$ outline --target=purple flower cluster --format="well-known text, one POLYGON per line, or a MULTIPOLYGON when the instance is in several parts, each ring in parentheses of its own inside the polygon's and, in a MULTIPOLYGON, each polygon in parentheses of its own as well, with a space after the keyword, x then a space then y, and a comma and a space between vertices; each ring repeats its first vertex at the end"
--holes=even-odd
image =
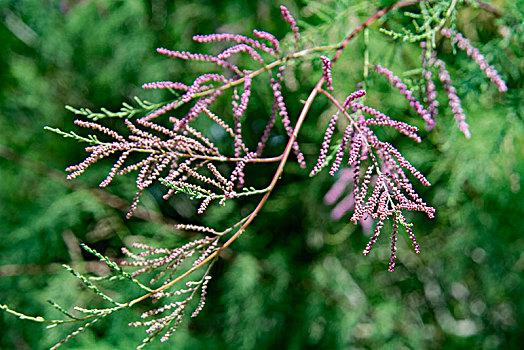
MULTIPOLYGON (((327 155, 337 120, 341 111, 339 109, 331 118, 325 133, 324 138, 316 164, 310 173, 310 177, 316 175, 325 165, 327 155)), ((351 135, 352 128, 350 124, 345 130, 342 142, 338 149, 337 149, 335 161, 330 171, 330 175, 334 175, 340 166, 347 143, 351 135)), ((346 99, 344 104, 344 108, 347 108, 354 100, 364 96, 366 92, 363 90, 359 90, 350 94, 346 99)))
MULTIPOLYGON (((346 127, 341 144, 337 152, 329 175, 335 175, 341 164, 344 153, 349 153, 348 165, 350 169, 343 169, 341 177, 325 197, 326 202, 333 203, 340 197, 353 178, 353 189, 337 206, 333 215, 339 217, 354 207, 351 222, 361 222, 366 228, 371 218, 378 221, 374 232, 363 254, 368 255, 380 234, 386 219, 391 218, 395 221, 391 238, 391 252, 389 270, 393 271, 395 264, 398 223, 405 227, 416 251, 420 250, 413 234, 401 213, 403 211, 418 211, 426 213, 430 218, 434 217, 435 208, 429 206, 418 196, 404 170, 409 172, 425 186, 430 186, 429 181, 391 144, 379 140, 369 126, 376 125, 383 125, 397 130, 418 142, 422 141, 417 134, 417 128, 406 123, 393 120, 381 112, 356 100, 367 93, 363 90, 359 90, 350 94, 342 105, 335 101, 338 109, 329 122, 317 162, 310 175, 316 174, 325 165, 327 152, 339 114, 343 113, 348 119, 350 124, 346 127), (365 172, 361 175, 360 166, 368 162, 365 172), (352 115, 348 114, 347 109, 353 111, 352 115), (367 119, 363 113, 372 116, 367 119)), ((380 67, 377 70, 388 77, 416 107, 417 102, 413 99, 410 91, 390 72, 380 67)), ((322 90, 327 97, 332 96, 327 92, 322 90)))
MULTIPOLYGON (((121 153, 106 177, 100 184, 101 188, 108 186, 116 175, 123 175, 133 171, 138 171, 136 182, 137 192, 128 213, 128 217, 132 215, 144 190, 151 186, 153 182, 161 176, 163 172, 169 170, 165 179, 174 183, 181 188, 189 188, 206 195, 207 204, 216 196, 213 192, 196 184, 188 183, 188 179, 194 179, 199 182, 210 186, 222 192, 229 198, 233 197, 232 184, 219 174, 213 164, 207 164, 216 180, 199 173, 200 164, 191 165, 191 159, 179 163, 181 157, 187 158, 215 156, 223 157, 217 147, 203 134, 186 124, 190 121, 186 115, 186 121, 174 120, 176 126, 175 130, 170 130, 163 126, 156 124, 145 118, 140 118, 136 122, 149 130, 143 130, 128 120, 123 120, 131 135, 125 137, 99 124, 92 122, 76 121, 77 125, 104 133, 113 140, 106 142, 99 141, 85 149, 91 154, 81 163, 69 167, 65 170, 70 172, 67 178, 72 179, 80 175, 92 164, 117 152, 121 153), (125 166, 126 161, 133 155, 147 155, 140 160, 125 166)), ((210 103, 210 97, 199 100, 195 106, 212 114, 207 108, 210 103)), ((232 132, 231 128, 215 116, 214 120, 227 131, 232 132)), ((247 95, 245 94, 243 104, 239 107, 244 108, 247 103, 247 95)), ((170 189, 166 198, 173 194, 174 190, 170 189)), ((190 111, 189 116, 197 114, 190 111)), ((241 148, 245 147, 241 142, 241 148)))
POLYGON ((407 100, 410 101, 410 106, 414 108, 417 114, 419 114, 426 122, 429 128, 432 128, 434 125, 434 121, 430 113, 424 109, 423 105, 419 102, 416 99, 413 95, 413 92, 407 88, 407 85, 402 82, 398 76, 394 75, 394 73, 380 65, 375 65, 375 71, 381 74, 388 78, 388 79, 395 87, 399 89, 401 94, 404 95, 407 100))
POLYGON ((471 58, 478 64, 481 69, 497 88, 501 92, 507 91, 507 88, 506 84, 497 71, 485 58, 478 49, 472 46, 469 39, 465 38, 460 32, 454 32, 448 28, 442 28, 441 33, 448 38, 452 38, 453 42, 456 43, 459 48, 465 51, 467 55, 471 58))
MULTIPOLYGON (((114 308, 87 310, 87 316, 77 321, 93 319, 64 339, 57 346, 106 315, 150 298, 153 302, 162 301, 162 305, 143 313, 140 320, 129 324, 134 327, 144 326, 147 334, 141 347, 158 336, 162 342, 167 341, 176 330, 190 306, 196 304, 190 317, 196 317, 205 305, 211 267, 220 253, 242 234, 265 202, 283 171, 290 151, 294 151, 300 167, 307 167, 296 137, 316 95, 323 94, 336 108, 327 125, 317 161, 309 175, 315 175, 329 164, 328 155, 337 123, 344 131, 334 155, 329 174, 338 178, 324 198, 325 203, 331 205, 337 203, 331 214, 333 218, 340 218, 353 208, 350 221, 360 224, 371 236, 362 253, 367 256, 379 238, 387 219, 391 220, 392 228, 388 271, 395 271, 399 229, 404 228, 415 252, 420 253, 420 247, 405 214, 410 211, 425 213, 431 219, 436 210, 425 202, 414 189, 413 178, 430 187, 428 179, 391 144, 378 138, 375 127, 386 126, 420 143, 417 127, 397 120, 366 104, 364 89, 351 92, 342 103, 334 97, 332 65, 353 38, 373 22, 387 14, 389 10, 412 4, 408 1, 397 3, 377 12, 360 25, 339 45, 300 49, 300 35, 296 20, 284 5, 279 8, 294 37, 294 48, 282 55, 279 41, 273 34, 254 29, 251 37, 227 33, 193 36, 194 41, 201 43, 226 42, 217 54, 195 53, 158 48, 157 52, 170 57, 213 64, 221 73, 205 73, 190 82, 157 81, 143 84, 141 88, 179 90, 171 101, 157 105, 137 100, 139 107, 135 108, 127 104, 118 112, 92 113, 89 109, 71 110, 89 117, 123 117, 124 129, 121 134, 92 121, 75 121, 75 125, 102 133, 102 141, 94 136, 82 137, 75 133, 58 132, 65 136, 90 143, 85 149, 88 155, 81 163, 67 167, 68 179, 74 179, 99 160, 111 157, 116 159, 100 187, 108 187, 116 176, 136 171, 136 192, 127 216, 131 216, 137 208, 141 195, 157 181, 168 187, 164 200, 179 192, 201 202, 196 213, 203 214, 215 199, 222 206, 227 200, 243 196, 266 193, 254 211, 222 232, 201 225, 177 224, 175 229, 195 231, 201 236, 175 249, 156 248, 135 242, 132 250, 121 249, 127 260, 119 263, 133 271, 129 275, 106 257, 95 254, 115 270, 143 289, 145 294, 129 302, 120 304, 98 291, 94 285, 86 284, 105 300, 114 303, 114 308), (332 61, 328 56, 321 55, 323 76, 309 96, 295 125, 291 121, 282 91, 284 70, 290 62, 320 51, 336 49, 332 61), (243 133, 257 76, 267 73, 272 102, 271 111, 255 151, 250 150, 253 141, 243 133), (249 162, 266 163, 280 161, 269 186, 260 190, 244 188, 246 167, 249 162), (278 117, 290 140, 279 157, 261 158, 278 117), (198 126, 208 125, 211 120, 232 140, 222 140, 222 135, 211 131, 220 141, 215 145, 198 126), (232 89, 231 109, 226 117, 215 114, 216 100, 229 96, 232 89), (238 54, 252 60, 253 70, 246 69, 234 60, 238 54), (187 281, 188 276, 205 265, 210 266, 200 279, 187 281), (136 277, 148 276, 155 289, 144 286, 136 277), (183 280, 182 288, 175 290, 171 287, 183 280), (202 125, 196 121, 199 117, 207 118, 202 125)), ((461 131, 469 138, 469 127, 457 93, 444 62, 423 42, 421 59, 426 108, 402 80, 390 70, 380 65, 373 66, 376 72, 386 77, 424 120, 428 129, 434 128, 439 104, 434 80, 437 75, 448 97, 451 110, 461 131)), ((479 65, 481 69, 502 93, 508 89, 498 72, 463 35, 448 28, 439 28, 443 36, 449 38, 479 65)), ((426 34, 433 34, 435 29, 427 28, 426 34)), ((444 19, 452 15, 452 5, 444 19)), ((50 321, 56 325, 62 321, 50 321)))
MULTIPOLYGON (((234 70, 237 74, 244 75, 239 69, 226 61, 233 53, 246 52, 256 61, 263 64, 263 59, 255 49, 261 50, 273 56, 279 53, 279 42, 272 34, 262 31, 254 30, 253 35, 260 39, 266 40, 271 43, 272 48, 257 40, 242 35, 225 33, 205 35, 194 35, 193 40, 203 43, 227 41, 235 42, 239 44, 228 48, 216 56, 204 54, 195 54, 183 51, 172 51, 162 48, 157 51, 169 56, 185 59, 211 62, 229 70, 234 70)), ((282 66, 277 74, 277 79, 270 78, 274 96, 274 101, 271 116, 256 149, 259 157, 269 138, 270 133, 275 121, 276 114, 279 114, 287 134, 291 136, 293 131, 281 91, 280 83, 282 79, 282 66)), ((244 105, 240 100, 240 106, 233 106, 234 122, 235 156, 239 158, 241 149, 247 154, 247 150, 241 139, 241 123, 240 116, 245 109, 249 97, 250 89, 246 88, 243 95, 244 105)), ((188 115, 179 122, 179 128, 185 126, 201 112, 208 108, 206 100, 202 99, 197 102, 188 115)), ((202 81, 195 81, 182 98, 182 102, 186 102, 191 99, 197 94, 212 87, 207 85, 202 85, 202 81)), ((283 17, 291 26, 298 39, 298 28, 294 19, 286 8, 281 7, 283 17)), ((179 103, 175 101, 150 114, 147 118, 152 119, 176 107, 179 103)), ((305 167, 304 159, 297 142, 293 142, 293 149, 301 166, 305 167)), ((153 88, 173 85, 168 83, 150 83, 143 86, 153 88)), ((250 84, 249 76, 245 83, 250 84)), ((267 72, 272 75, 271 71, 267 72)))
MULTIPOLYGON (((131 216, 136 209, 142 193, 162 176, 165 184, 170 186, 164 198, 168 199, 175 193, 184 192, 202 199, 198 212, 202 214, 213 200, 220 198, 220 203, 237 195, 233 190, 234 182, 241 188, 244 183, 244 168, 247 163, 261 156, 278 115, 289 137, 293 135, 293 128, 281 90, 282 75, 285 65, 279 66, 276 73, 269 69, 270 87, 273 93, 273 105, 271 114, 255 152, 251 152, 242 139, 243 118, 250 100, 254 72, 240 69, 228 60, 234 55, 244 52, 260 65, 264 65, 263 53, 278 58, 280 54, 279 43, 275 36, 267 32, 254 30, 252 39, 242 35, 224 33, 193 36, 194 40, 201 43, 218 42, 234 42, 233 46, 227 47, 217 55, 195 53, 158 48, 158 52, 167 56, 187 60, 212 63, 225 70, 226 74, 208 73, 198 76, 191 84, 169 81, 160 81, 143 84, 143 89, 173 89, 183 91, 182 96, 137 119, 136 125, 129 120, 124 120, 130 134, 125 137, 96 123, 76 121, 78 125, 98 131, 110 137, 111 141, 103 143, 94 138, 86 149, 91 154, 82 162, 67 168, 69 180, 80 175, 91 165, 101 159, 118 153, 117 159, 100 186, 105 187, 111 183, 115 176, 137 171, 136 184, 137 190, 127 217, 131 216), (191 123, 201 115, 205 115, 219 125, 234 140, 234 158, 228 158, 200 131, 192 127, 191 123), (245 86, 241 95, 233 94, 233 126, 229 125, 211 110, 214 103, 228 88, 235 88, 243 82, 245 86), (223 161, 227 159, 236 163, 228 181, 210 161, 223 161), (152 121, 169 113, 168 119, 173 125, 172 130, 152 121), (186 115, 176 116, 172 112, 185 104, 191 104, 186 115), (205 164, 212 175, 206 173, 205 164)), ((286 7, 282 7, 282 14, 298 40, 298 26, 286 7)), ((305 168, 304 157, 296 141, 291 144, 300 165, 305 168)))

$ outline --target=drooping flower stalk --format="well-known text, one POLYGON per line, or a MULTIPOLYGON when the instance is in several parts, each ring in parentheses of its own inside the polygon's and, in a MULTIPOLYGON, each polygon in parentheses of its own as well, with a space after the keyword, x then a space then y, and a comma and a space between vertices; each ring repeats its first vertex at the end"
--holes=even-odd
POLYGON ((466 38, 459 32, 454 32, 448 28, 442 28, 441 33, 448 38, 452 39, 454 43, 456 43, 459 48, 465 51, 467 55, 471 58, 478 64, 481 69, 497 88, 501 92, 507 91, 507 87, 505 81, 501 77, 497 71, 485 58, 478 49, 471 45, 470 40, 466 38))
POLYGON ((289 11, 286 7, 282 5, 280 7, 282 15, 285 21, 289 24, 291 29, 294 34, 295 40, 298 41, 300 36, 298 27, 296 21, 289 11))
POLYGON ((469 130, 469 125, 466 121, 466 116, 463 111, 461 101, 457 94, 456 90, 452 83, 449 72, 447 71, 445 63, 441 60, 435 57, 432 57, 430 64, 435 67, 438 68, 439 72, 438 76, 443 85, 449 100, 448 102, 456 121, 460 131, 467 137, 465 138, 470 138, 471 134, 469 130))
POLYGON ((326 56, 322 55, 320 57, 322 61, 323 75, 327 88, 331 91, 333 91, 332 80, 331 66, 331 62, 329 58, 326 56))
POLYGON ((394 75, 394 73, 388 69, 383 67, 380 65, 375 65, 375 71, 385 76, 400 92, 410 102, 410 106, 414 108, 417 114, 418 114, 425 120, 427 124, 430 128, 434 126, 434 122, 431 114, 426 111, 423 105, 413 96, 413 92, 407 88, 406 84, 402 82, 398 76, 394 75))
POLYGON ((435 118, 438 113, 438 107, 439 103, 437 99, 437 94, 436 87, 432 79, 432 73, 429 66, 428 62, 428 58, 427 43, 423 41, 420 44, 422 49, 422 53, 420 57, 422 64, 423 74, 422 74, 425 81, 425 95, 428 105, 427 110, 433 120, 433 124, 427 124, 426 126, 428 130, 432 130, 435 125, 435 118))
POLYGON ((331 140, 339 114, 337 111, 331 118, 325 133, 323 142, 320 150, 320 154, 318 158, 317 162, 315 166, 310 173, 310 176, 316 175, 324 166, 329 147, 331 140))

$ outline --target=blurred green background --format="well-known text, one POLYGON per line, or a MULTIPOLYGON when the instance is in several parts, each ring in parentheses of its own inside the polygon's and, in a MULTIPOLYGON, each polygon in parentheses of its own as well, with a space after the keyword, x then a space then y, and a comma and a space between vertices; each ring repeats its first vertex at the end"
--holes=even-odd
MULTIPOLYGON (((383 132, 434 185, 427 190, 417 186, 426 201, 437 208, 436 220, 428 220, 421 214, 410 215, 423 252, 415 256, 404 236, 400 238, 396 273, 387 272, 389 246, 386 226, 376 248, 367 258, 362 255, 369 233, 349 222, 350 213, 339 220, 330 219, 331 206, 323 204, 323 196, 335 181, 324 172, 313 179, 292 163, 260 215, 215 267, 206 306, 198 319, 187 319, 167 344, 154 343, 150 348, 213 349, 521 349, 524 338, 524 198, 522 189, 524 172, 523 82, 523 1, 497 1, 502 17, 474 8, 461 10, 457 26, 486 56, 508 82, 509 92, 500 95, 478 68, 463 52, 454 57, 445 43, 440 46, 470 122, 473 137, 467 141, 457 129, 443 93, 437 129, 429 133, 422 129, 423 142, 417 145, 387 132, 383 132)), ((78 247, 83 242, 112 257, 120 257, 120 247, 139 240, 160 247, 175 247, 188 239, 172 228, 174 222, 196 222, 195 203, 181 197, 167 203, 161 202, 162 186, 154 186, 145 194, 139 216, 127 221, 124 216, 133 194, 133 177, 120 179, 103 192, 96 188, 112 165, 105 161, 78 179, 67 183, 63 169, 84 159, 83 146, 43 130, 44 125, 78 131, 64 105, 119 110, 122 101, 131 102, 133 95, 159 102, 164 96, 140 90, 141 83, 158 80, 175 80, 188 83, 206 67, 166 58, 154 52, 157 47, 192 51, 213 50, 190 40, 194 33, 237 32, 248 36, 253 28, 269 31, 281 38, 288 33, 276 1, 218 1, 0 0, 0 302, 24 313, 55 318, 61 316, 44 301, 51 299, 67 306, 96 306, 98 301, 59 265, 67 262, 81 271, 105 274, 103 267, 78 247)), ((304 41, 317 44, 336 43, 374 10, 393 1, 349 1, 283 2, 300 20, 304 41)), ((133 349, 144 337, 143 330, 126 326, 148 307, 142 304, 135 310, 108 318, 66 345, 74 349, 133 349)), ((74 328, 60 327, 49 329, 0 312, 0 349, 40 349, 52 346, 74 328)), ((418 67, 418 46, 394 41, 377 32, 377 24, 370 31, 370 62, 386 65, 400 72, 418 67)), ((423 126, 406 104, 382 79, 371 74, 366 82, 369 104, 394 117, 423 126)), ((321 73, 319 60, 302 62, 293 67, 297 78, 288 77, 285 92, 291 117, 295 121, 302 103, 321 73)), ((333 72, 339 95, 352 91, 362 78, 364 41, 361 35, 348 48, 333 72)), ((319 97, 299 137, 311 169, 315 161, 330 111, 327 101, 319 97)), ((250 212, 256 202, 248 200, 209 210, 201 220, 220 229, 250 212)), ((247 110, 255 140, 265 119, 255 112, 267 109, 268 91, 262 87, 247 110)), ((248 185, 264 186, 271 178, 274 167, 248 168, 248 185)), ((267 153, 279 154, 286 140, 275 136, 267 153)), ((387 25, 397 29, 405 20, 398 13, 390 15, 387 25)), ((118 284, 108 285, 117 299, 130 294, 118 284)), ((106 125, 118 128, 122 121, 108 121, 106 125)))

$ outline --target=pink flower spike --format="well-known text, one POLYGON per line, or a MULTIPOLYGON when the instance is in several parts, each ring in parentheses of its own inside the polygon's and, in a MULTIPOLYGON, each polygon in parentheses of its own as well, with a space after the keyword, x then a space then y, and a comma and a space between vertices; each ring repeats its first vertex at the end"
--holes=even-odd
POLYGON ((445 36, 452 39, 454 43, 456 43, 459 48, 466 51, 467 55, 475 61, 484 72, 486 75, 497 88, 501 92, 507 91, 507 87, 505 82, 494 67, 490 65, 483 55, 479 51, 479 50, 471 45, 470 40, 466 38, 459 32, 454 32, 448 28, 442 28, 441 33, 445 36))
POLYGON ((396 249, 397 236, 396 238, 398 227, 396 220, 393 220, 392 226, 391 245, 391 251, 389 267, 388 271, 390 272, 394 272, 395 263, 397 247, 396 249))
POLYGON ((434 119, 438 113, 438 107, 439 103, 437 99, 437 94, 435 85, 432 79, 432 73, 429 69, 429 64, 427 56, 427 46, 426 42, 421 42, 420 45, 422 49, 422 53, 420 57, 422 64, 423 72, 422 74, 425 81, 425 95, 427 102, 428 106, 427 110, 433 120, 433 124, 426 124, 427 131, 433 129, 435 125, 434 119))
POLYGON ((375 71, 385 76, 396 88, 400 90, 400 93, 404 95, 407 100, 410 101, 410 106, 414 107, 416 113, 420 115, 426 122, 431 127, 434 123, 433 119, 430 113, 424 109, 423 105, 414 98, 412 91, 408 90, 406 85, 401 82, 400 78, 391 71, 385 68, 380 65, 375 65, 375 71))
POLYGON ((327 88, 331 91, 333 91, 332 80, 331 67, 331 63, 330 59, 326 56, 323 55, 319 57, 322 61, 323 67, 323 76, 326 82, 326 84, 327 88))
MULTIPOLYGON (((256 40, 246 37, 242 35, 225 33, 220 34, 198 35, 193 36, 193 40, 202 43, 206 43, 228 41, 232 41, 241 44, 245 44, 257 49, 264 51, 273 56, 275 56, 275 51, 264 44, 256 40)), ((266 33, 270 36, 272 34, 266 33)))
POLYGON ((248 161, 257 157, 256 152, 250 152, 241 159, 237 164, 230 177, 230 182, 234 184, 237 180, 238 182, 238 187, 242 188, 244 183, 244 174, 243 170, 248 161))
POLYGON ((383 220, 381 219, 377 224, 373 235, 367 245, 363 252, 363 253, 366 257, 370 252, 373 247, 374 244, 377 240, 381 232, 381 231, 383 224, 383 220))
POLYGON ((241 131, 242 129, 242 116, 247 107, 251 93, 251 77, 246 74, 244 82, 244 91, 240 100, 240 104, 237 103, 238 96, 235 91, 233 102, 233 106, 235 129, 236 136, 235 139, 235 157, 239 157, 242 147, 241 145, 242 141, 241 131))
POLYGON ((344 151, 349 140, 353 127, 351 124, 346 127, 341 144, 338 149, 336 154, 335 159, 329 173, 333 177, 338 170, 341 164, 344 153, 344 151))
MULTIPOLYGON (((293 133, 293 129, 291 126, 291 122, 288 114, 286 105, 281 91, 281 87, 280 83, 284 66, 280 66, 279 69, 279 73, 277 73, 277 80, 272 80, 270 84, 273 90, 273 94, 276 105, 278 109, 278 113, 289 137, 291 137, 293 133)), ((292 147, 301 168, 306 168, 305 158, 301 151, 297 141, 295 140, 293 143, 292 147)))
POLYGON ((325 162, 331 141, 332 136, 335 128, 336 123, 338 119, 339 113, 335 113, 331 118, 330 122, 326 130, 323 141, 322 146, 320 150, 320 154, 316 164, 312 171, 310 173, 310 177, 315 175, 325 166, 324 161, 325 162))
POLYGON ((389 117, 373 108, 364 105, 360 103, 352 103, 351 105, 354 109, 358 109, 375 117, 377 119, 369 119, 365 120, 365 125, 385 125, 397 130, 402 133, 420 143, 421 140, 417 133, 416 133, 419 129, 406 123, 393 120, 389 117))
POLYGON ((264 61, 257 51, 251 47, 245 44, 239 44, 225 50, 217 56, 219 60, 224 60, 228 58, 232 55, 236 53, 243 52, 247 52, 254 60, 264 64, 264 61))
POLYGON ((255 29, 253 31, 253 35, 261 39, 263 39, 269 41, 272 45, 276 53, 280 53, 279 48, 279 41, 270 33, 263 31, 259 31, 255 29))
MULTIPOLYGON (((265 127, 264 132, 257 146, 257 156, 260 157, 266 144, 269 139, 270 132, 273 127, 276 120, 276 116, 279 109, 278 106, 278 100, 276 95, 274 95, 271 111, 270 118, 265 127)), ((273 89, 274 86, 279 86, 282 81, 282 74, 278 74, 277 78, 276 82, 272 77, 270 83, 273 89)))
POLYGON ((152 82, 143 84, 142 87, 144 89, 160 89, 167 88, 186 91, 190 88, 186 85, 178 82, 164 81, 159 81, 157 82, 152 82))
POLYGON ((460 99, 455 88, 452 84, 449 72, 447 70, 444 61, 443 61, 434 57, 429 62, 440 70, 438 76, 442 83, 448 97, 449 101, 448 102, 457 123, 460 131, 463 132, 466 138, 470 138, 471 134, 469 130, 469 126, 466 120, 466 116, 463 111, 460 99))
POLYGON ((229 69, 238 72, 238 67, 216 57, 208 54, 192 53, 185 51, 173 51, 163 48, 158 48, 157 51, 158 53, 163 54, 170 57, 183 59, 188 60, 208 62, 214 63, 226 69, 229 69))
POLYGON ((289 11, 286 6, 281 5, 280 7, 283 19, 290 25, 291 29, 294 34, 296 40, 298 41, 299 39, 299 29, 297 25, 296 21, 289 11))
POLYGON ((362 97, 366 95, 366 91, 364 90, 359 90, 355 91, 349 95, 348 96, 345 101, 343 107, 346 108, 350 105, 351 102, 356 99, 362 97))
POLYGON ((407 232, 409 237, 412 242, 413 247, 416 254, 419 254, 421 251, 420 247, 415 235, 410 227, 405 227, 406 231, 407 232))

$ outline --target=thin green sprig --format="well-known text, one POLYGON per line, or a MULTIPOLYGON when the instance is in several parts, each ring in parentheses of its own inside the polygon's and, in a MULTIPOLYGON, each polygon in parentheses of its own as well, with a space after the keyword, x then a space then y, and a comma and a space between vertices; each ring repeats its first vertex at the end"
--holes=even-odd
POLYGON ((81 115, 86 117, 95 121, 100 119, 109 118, 131 118, 138 114, 142 113, 146 114, 148 112, 156 110, 164 105, 169 102, 153 103, 146 100, 142 100, 135 95, 134 100, 138 106, 138 107, 133 106, 125 102, 122 103, 122 106, 118 112, 113 112, 104 107, 100 108, 100 112, 94 112, 87 108, 82 107, 78 109, 73 107, 69 105, 66 105, 65 108, 70 111, 77 115, 81 115))
POLYGON ((72 138, 79 142, 85 142, 94 145, 109 145, 109 143, 103 142, 98 139, 96 135, 92 135, 90 134, 86 137, 79 135, 72 131, 68 132, 63 131, 57 128, 53 128, 45 125, 44 130, 45 130, 53 132, 65 138, 72 138))

